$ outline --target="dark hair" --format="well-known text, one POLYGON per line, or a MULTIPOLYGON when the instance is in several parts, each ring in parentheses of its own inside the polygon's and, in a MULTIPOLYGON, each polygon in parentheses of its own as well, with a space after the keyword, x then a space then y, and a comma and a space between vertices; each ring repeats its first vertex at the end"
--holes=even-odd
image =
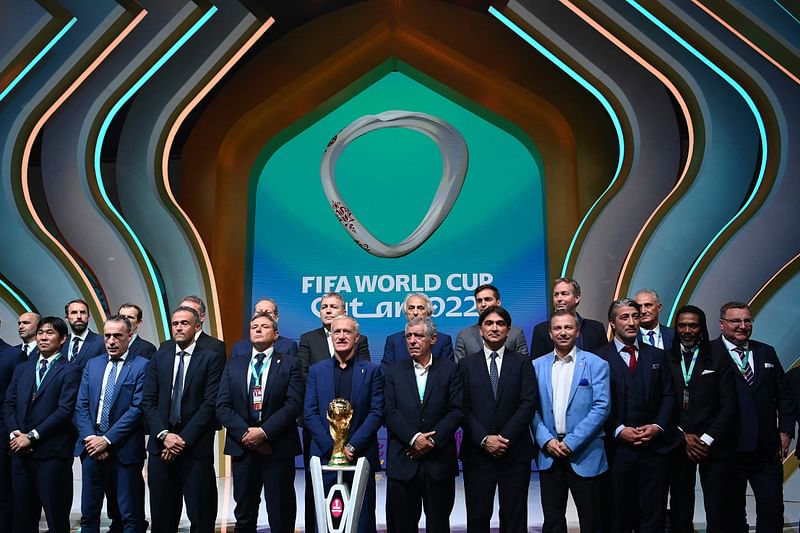
POLYGON ((500 293, 497 287, 491 284, 482 284, 475 289, 473 294, 477 298, 478 293, 486 290, 490 290, 494 293, 495 299, 500 299, 500 293))
POLYGON ((729 301, 721 306, 720 311, 720 318, 724 318, 726 312, 730 309, 745 309, 749 311, 751 310, 748 304, 740 301, 729 301))
POLYGON ((504 308, 500 306, 490 306, 485 309, 481 313, 479 317, 478 324, 482 325, 486 318, 489 314, 496 313, 501 316, 509 327, 511 326, 512 322, 511 316, 509 312, 504 308))
POLYGON ((87 310, 87 314, 90 314, 90 312, 88 304, 85 300, 81 299, 74 299, 66 303, 65 306, 65 315, 69 314, 68 313, 69 306, 75 303, 79 303, 85 306, 87 310))
POLYGON ((266 318, 270 323, 274 331, 278 332, 278 322, 271 313, 263 312, 256 312, 252 317, 250 321, 251 323, 259 318, 266 318))
POLYGON ((120 305, 118 309, 118 313, 123 308, 134 308, 137 312, 137 322, 141 322, 142 321, 143 313, 142 308, 136 304, 132 303, 124 303, 120 305))
POLYGON ((106 319, 105 323, 112 322, 120 322, 124 323, 127 332, 130 333, 132 330, 132 326, 130 321, 128 318, 121 315, 113 315, 106 319))
POLYGON ((46 316, 40 320, 37 327, 37 331, 46 325, 50 325, 59 335, 59 337, 68 337, 68 329, 67 325, 64 320, 58 317, 52 316, 46 316))
POLYGON ((194 308, 186 306, 180 306, 174 310, 172 314, 173 315, 179 311, 188 312, 193 316, 195 320, 195 324, 200 324, 200 316, 198 312, 194 308))
POLYGON ((700 325, 700 339, 698 343, 699 353, 701 357, 710 357, 711 351, 710 339, 707 324, 707 320, 706 315, 703 310, 696 306, 692 305, 683 305, 677 311, 674 316, 673 326, 676 331, 676 338, 672 345, 671 351, 671 355, 675 361, 679 361, 681 354, 681 345, 677 335, 677 326, 678 320, 681 314, 694 314, 698 316, 700 325))
POLYGON ((641 312, 641 306, 634 300, 630 298, 625 297, 613 301, 610 306, 608 312, 608 318, 609 322, 613 322, 616 316, 618 309, 624 307, 631 307, 635 308, 637 312, 641 312))

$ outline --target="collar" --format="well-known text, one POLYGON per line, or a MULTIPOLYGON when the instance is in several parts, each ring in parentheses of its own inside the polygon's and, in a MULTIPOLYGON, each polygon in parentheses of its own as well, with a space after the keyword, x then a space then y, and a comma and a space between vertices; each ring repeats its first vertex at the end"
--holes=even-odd
POLYGON ((262 352, 258 351, 254 346, 251 349, 251 361, 255 361, 257 353, 261 353, 265 354, 265 360, 270 360, 274 351, 274 345, 267 348, 267 349, 262 352))
MULTIPOLYGON (((620 353, 626 345, 615 336, 614 337, 614 342, 616 349, 617 353, 620 353)), ((638 340, 634 340, 633 346, 635 347, 637 354, 640 350, 638 343, 638 340)))
POLYGON ((80 339, 82 343, 85 342, 89 332, 89 328, 87 327, 88 328, 84 331, 82 335, 77 335, 70 331, 70 337, 69 341, 71 345, 72 343, 76 337, 80 339))
POLYGON ((412 365, 415 369, 420 370, 426 370, 430 368, 433 363, 433 356, 432 353, 427 364, 426 365, 422 365, 412 360, 412 365))
POLYGON ((177 355, 182 351, 186 353, 187 355, 191 356, 196 346, 196 342, 192 342, 187 348, 182 350, 176 342, 175 347, 175 355, 177 355))
POLYGON ((576 358, 577 347, 573 347, 566 357, 565 356, 562 360, 554 350, 553 355, 554 359, 553 360, 554 364, 560 362, 566 363, 570 362, 574 362, 576 358))
POLYGON ((34 349, 38 348, 37 343, 35 339, 27 343, 22 342, 22 344, 27 346, 28 348, 27 353, 30 354, 34 349))
MULTIPOLYGON (((483 345, 484 354, 487 361, 491 361, 491 354, 493 351, 487 347, 485 343, 483 345)), ((504 345, 494 352, 498 354, 498 358, 502 360, 505 350, 505 345, 504 345)))
POLYGON ((41 363, 42 360, 47 360, 48 364, 54 361, 54 358, 60 355, 60 351, 57 351, 49 357, 44 357, 40 350, 38 358, 38 363, 41 363))
MULTIPOLYGON (((723 334, 720 338, 721 338, 728 351, 731 352, 740 347, 734 344, 727 339, 723 334)), ((749 350, 749 345, 748 347, 749 342, 745 342, 741 347, 743 349, 746 351, 749 350)))
MULTIPOLYGON (((129 350, 126 350, 126 351, 118 360, 123 362, 124 363, 127 358, 128 354, 129 354, 129 350)), ((110 355, 108 361, 110 362, 111 360, 110 355)))
POLYGON ((138 337, 138 333, 134 333, 131 338, 130 343, 131 345, 138 337))
POLYGON ((194 336, 194 342, 196 343, 199 337, 203 332, 202 328, 196 332, 194 336))
POLYGON ((640 332, 643 337, 647 336, 648 332, 652 331, 657 337, 660 336, 660 325, 658 322, 655 327, 651 329, 647 329, 642 327, 640 327, 640 332))

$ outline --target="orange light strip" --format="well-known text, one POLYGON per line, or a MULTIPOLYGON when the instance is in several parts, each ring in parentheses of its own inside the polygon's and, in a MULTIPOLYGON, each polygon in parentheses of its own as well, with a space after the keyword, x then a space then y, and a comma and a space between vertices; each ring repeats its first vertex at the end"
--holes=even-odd
POLYGON ((185 119, 192 111, 224 76, 275 22, 274 18, 270 16, 245 42, 241 47, 183 108, 174 121, 166 137, 162 154, 162 162, 161 169, 164 188, 175 209, 182 215, 202 253, 202 258, 209 276, 209 282, 212 294, 212 308, 218 328, 216 333, 219 339, 223 339, 221 313, 214 272, 207 249, 198 231, 186 213, 178 203, 171 189, 169 175, 169 155, 176 136, 185 119))
POLYGON ((695 138, 694 127, 688 105, 678 89, 669 78, 618 38, 574 4, 568 0, 560 0, 562 4, 638 63, 665 85, 678 103, 687 125, 688 135, 688 146, 686 162, 675 185, 649 216, 635 238, 622 265, 615 289, 613 299, 619 298, 622 287, 622 282, 628 269, 633 261, 633 253, 644 236, 646 230, 652 223, 663 206, 667 205, 682 185, 688 173, 695 147, 695 138))
POLYGON ((754 303, 759 297, 773 281, 777 278, 788 268, 796 261, 800 260, 800 252, 782 267, 771 277, 764 283, 750 300, 748 305, 753 305, 754 303))
MULTIPOLYGON (((57 247, 71 264, 82 280, 86 287, 91 287, 91 283, 78 263, 61 243, 49 232, 36 212, 30 193, 28 168, 33 145, 41 130, 49 119, 78 88, 147 15, 147 11, 143 9, 134 18, 90 64, 69 86, 41 116, 32 129, 26 140, 22 155, 21 170, 21 185, 24 199, 31 217, 34 222, 53 245, 57 247)), ((105 320, 102 304, 95 293, 91 290, 91 298, 102 315, 101 320, 105 320)))
POLYGON ((690 0, 698 7, 746 44, 752 49, 771 63, 793 81, 800 86, 800 79, 762 49, 755 44, 703 4, 698 0, 690 0))

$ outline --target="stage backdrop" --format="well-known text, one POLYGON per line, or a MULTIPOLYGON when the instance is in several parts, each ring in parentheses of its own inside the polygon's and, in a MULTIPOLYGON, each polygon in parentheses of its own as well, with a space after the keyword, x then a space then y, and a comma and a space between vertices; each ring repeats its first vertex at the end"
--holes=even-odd
MULTIPOLYGON (((281 334, 296 340, 305 331, 319 327, 318 309, 321 295, 332 290, 344 294, 349 311, 360 323, 362 334, 368 335, 373 362, 381 361, 385 337, 403 328, 405 322, 400 303, 408 291, 423 291, 435 301, 434 319, 439 330, 453 335, 478 320, 472 290, 481 283, 493 283, 501 290, 502 302, 529 339, 532 326, 546 317, 548 295, 542 181, 535 146, 512 127, 411 70, 394 64, 394 70, 377 71, 352 86, 350 91, 264 148, 253 174, 250 227, 250 303, 266 295, 279 301, 281 334), (453 126, 464 138, 468 152, 468 168, 460 193, 447 217, 424 244, 402 257, 389 258, 372 255, 359 246, 340 223, 321 184, 320 167, 326 146, 344 128, 361 117, 396 110, 429 114, 453 126)), ((443 159, 437 144, 421 133, 407 129, 389 128, 370 132, 347 145, 335 166, 335 180, 343 199, 359 222, 384 243, 397 243, 408 237, 427 213, 442 177, 443 159)))

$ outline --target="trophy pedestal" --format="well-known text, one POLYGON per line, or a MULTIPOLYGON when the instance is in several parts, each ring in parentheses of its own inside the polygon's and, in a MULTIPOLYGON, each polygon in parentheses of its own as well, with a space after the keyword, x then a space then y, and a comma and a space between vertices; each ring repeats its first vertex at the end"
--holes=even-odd
POLYGON ((358 459, 356 465, 340 466, 321 465, 320 457, 312 456, 310 462, 310 466, 315 504, 315 508, 318 532, 339 533, 355 533, 358 528, 358 523, 367 483, 370 472, 370 466, 366 459, 362 457, 358 459), (336 472, 337 481, 326 494, 324 486, 323 472, 336 472), (348 487, 344 480, 345 472, 353 472, 352 484, 348 487))

